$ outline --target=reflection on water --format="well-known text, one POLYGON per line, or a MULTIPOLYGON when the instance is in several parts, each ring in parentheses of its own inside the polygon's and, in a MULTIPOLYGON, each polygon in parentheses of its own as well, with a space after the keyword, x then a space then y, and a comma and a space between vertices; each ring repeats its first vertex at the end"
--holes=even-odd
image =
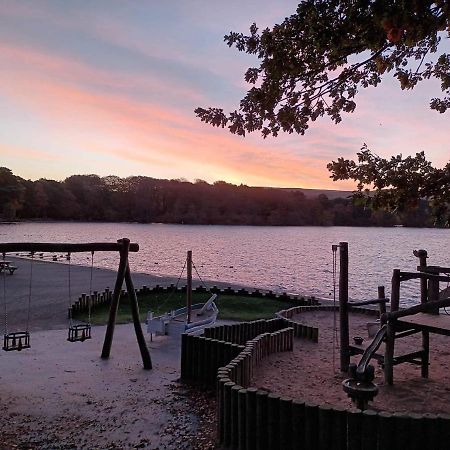
MULTIPOLYGON (((150 224, 96 223, 24 223, 0 226, 0 242, 110 242, 125 236, 140 244, 140 252, 131 255, 130 264, 133 271, 163 275, 179 276, 187 250, 193 250, 194 262, 202 278, 276 290, 314 295, 321 297, 332 298, 333 287, 331 245, 343 241, 349 242, 350 273, 350 297, 359 299, 376 298, 378 285, 385 285, 389 294, 392 269, 414 270, 418 262, 412 253, 414 249, 423 248, 428 251, 430 265, 450 265, 448 254, 450 239, 450 230, 399 228, 304 227, 201 226, 150 224)), ((97 253, 95 257, 95 266, 116 269, 118 264, 117 255, 110 253, 97 253)), ((404 299, 418 299, 418 283, 411 281, 401 285, 404 299)), ((76 254, 72 259, 76 264, 90 265, 90 254, 76 254)))

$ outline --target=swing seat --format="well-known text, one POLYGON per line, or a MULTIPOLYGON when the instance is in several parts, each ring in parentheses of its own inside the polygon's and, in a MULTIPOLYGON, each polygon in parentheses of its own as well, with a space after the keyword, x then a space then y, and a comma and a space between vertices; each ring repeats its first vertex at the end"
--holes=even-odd
POLYGON ((91 339, 91 325, 87 323, 81 323, 83 324, 72 325, 69 327, 67 340, 70 342, 83 342, 87 339, 91 339))
POLYGON ((30 348, 30 335, 28 331, 23 332, 18 332, 8 333, 4 334, 3 346, 2 349, 6 351, 20 351, 24 349, 30 348))

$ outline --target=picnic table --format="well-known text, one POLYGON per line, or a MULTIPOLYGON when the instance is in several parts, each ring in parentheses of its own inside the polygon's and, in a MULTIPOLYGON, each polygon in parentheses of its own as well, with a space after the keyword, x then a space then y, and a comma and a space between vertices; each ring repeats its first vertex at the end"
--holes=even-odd
POLYGON ((9 275, 13 275, 15 270, 19 267, 12 265, 12 261, 4 260, 0 260, 0 273, 5 273, 9 271, 9 275))

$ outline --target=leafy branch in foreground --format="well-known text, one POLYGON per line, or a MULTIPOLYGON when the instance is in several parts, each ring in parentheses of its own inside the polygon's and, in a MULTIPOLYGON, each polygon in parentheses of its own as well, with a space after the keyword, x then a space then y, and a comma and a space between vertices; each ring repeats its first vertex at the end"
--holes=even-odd
POLYGON ((383 208, 390 210, 402 210, 408 207, 415 207, 419 199, 428 199, 434 215, 440 225, 450 225, 450 162, 442 169, 433 167, 426 159, 424 152, 417 153, 414 157, 410 156, 403 158, 401 154, 393 156, 389 159, 382 158, 372 153, 365 144, 357 155, 359 161, 348 160, 341 158, 328 164, 327 168, 331 173, 331 177, 334 181, 351 179, 358 183, 354 199, 376 209, 383 208))
POLYGON ((244 135, 248 132, 260 131, 265 138, 269 135, 277 136, 280 131, 304 134, 311 122, 326 114, 335 123, 341 122, 341 114, 353 112, 356 107, 355 98, 360 88, 379 85, 384 77, 389 73, 398 79, 401 89, 412 89, 421 81, 432 78, 440 81, 443 98, 432 98, 429 106, 443 114, 450 106, 450 55, 443 53, 431 61, 430 56, 438 51, 439 42, 443 36, 450 36, 450 3, 445 0, 306 0, 298 5, 296 13, 271 29, 267 28, 260 32, 255 23, 251 26, 249 35, 232 32, 224 38, 229 47, 235 47, 240 51, 255 55, 260 61, 259 67, 249 68, 244 79, 253 86, 241 101, 238 109, 228 114, 220 108, 196 108, 195 113, 201 120, 214 126, 228 127, 231 133, 244 135))

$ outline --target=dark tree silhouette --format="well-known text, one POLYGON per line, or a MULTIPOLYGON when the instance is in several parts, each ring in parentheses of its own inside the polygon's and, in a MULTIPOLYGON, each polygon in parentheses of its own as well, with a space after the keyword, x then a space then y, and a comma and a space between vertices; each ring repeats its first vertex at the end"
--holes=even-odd
POLYGON ((200 119, 215 126, 228 127, 231 132, 241 135, 258 130, 265 137, 269 135, 277 136, 280 131, 304 134, 311 122, 326 114, 336 123, 341 122, 341 112, 352 113, 356 107, 356 97, 359 89, 380 84, 383 78, 390 75, 398 79, 401 89, 411 89, 424 80, 436 77, 441 83, 443 97, 431 99, 430 107, 442 113, 450 107, 450 55, 443 53, 432 59, 444 34, 449 36, 450 5, 447 0, 306 0, 299 4, 296 13, 271 29, 267 28, 260 32, 256 24, 251 25, 249 35, 233 32, 225 36, 225 42, 241 51, 258 56, 260 67, 248 68, 244 79, 253 86, 241 101, 238 110, 225 114, 222 108, 198 108, 194 111, 200 119))
MULTIPOLYGON (((295 13, 271 29, 259 30, 256 24, 251 25, 249 35, 233 32, 225 37, 225 42, 241 51, 255 55, 260 61, 259 67, 249 68, 244 79, 252 85, 236 110, 227 114, 220 108, 196 108, 195 113, 201 120, 214 126, 227 127, 231 133, 244 136, 249 132, 260 131, 263 137, 278 135, 280 131, 303 134, 318 117, 327 116, 335 123, 340 123, 342 114, 355 111, 358 91, 369 86, 378 86, 387 75, 397 78, 401 89, 413 89, 418 83, 434 78, 440 82, 442 97, 430 99, 430 107, 440 113, 445 113, 450 106, 450 55, 439 51, 439 43, 450 36, 450 2, 441 0, 306 0, 299 4, 295 13)), ((352 179, 358 182, 357 199, 364 199, 366 205, 397 210, 413 205, 423 198, 428 198, 439 221, 448 220, 449 186, 449 164, 442 169, 433 168, 422 153, 404 159, 400 154, 387 160, 372 154, 366 147, 358 155, 358 162, 340 158, 328 165, 334 180, 352 179), (365 188, 375 188, 375 195, 365 195, 365 188)))

